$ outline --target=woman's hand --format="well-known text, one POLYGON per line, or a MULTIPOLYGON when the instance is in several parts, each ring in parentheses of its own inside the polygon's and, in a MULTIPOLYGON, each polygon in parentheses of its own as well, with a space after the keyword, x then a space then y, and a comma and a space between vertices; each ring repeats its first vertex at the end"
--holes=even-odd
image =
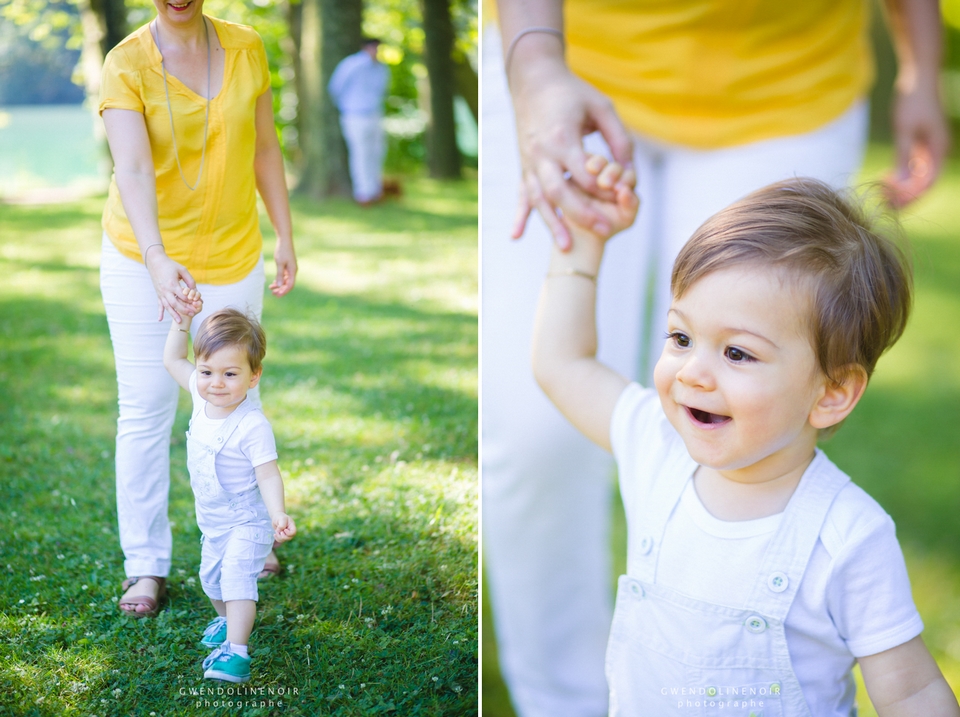
POLYGON ((284 241, 278 239, 274 254, 277 270, 275 281, 269 287, 274 296, 281 297, 288 293, 294 286, 298 267, 292 240, 284 241))
POLYGON ((949 132, 936 86, 925 88, 913 88, 907 92, 897 92, 893 104, 893 125, 896 150, 896 170, 884 180, 888 200, 894 208, 902 208, 922 195, 933 185, 940 172, 950 144, 949 132))
POLYGON ((176 323, 181 323, 181 313, 191 316, 198 314, 196 299, 199 295, 196 289, 196 283, 186 268, 168 257, 161 247, 147 252, 145 263, 154 285, 158 298, 159 309, 158 322, 163 320, 165 311, 169 311, 172 318, 176 323))
POLYGON ((540 212, 560 249, 565 251, 570 247, 571 237, 565 218, 602 236, 609 235, 611 228, 607 220, 574 185, 603 202, 616 202, 615 192, 598 186, 595 176, 586 170, 587 157, 582 145, 582 136, 599 130, 618 163, 627 168, 632 166, 633 143, 608 98, 590 85, 572 74, 559 57, 521 58, 519 50, 512 59, 511 85, 515 108, 522 172, 520 198, 512 235, 516 239, 522 235, 530 212, 535 208, 540 212))

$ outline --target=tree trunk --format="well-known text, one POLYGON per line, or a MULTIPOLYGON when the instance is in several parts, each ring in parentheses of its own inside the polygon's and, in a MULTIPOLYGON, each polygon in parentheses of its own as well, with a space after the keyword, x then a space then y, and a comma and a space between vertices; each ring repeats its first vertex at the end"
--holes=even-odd
POLYGON ((458 53, 453 57, 454 67, 454 74, 457 92, 466 102, 475 120, 479 121, 478 87, 479 83, 477 74, 466 57, 458 53))
POLYGON ((303 168, 302 138, 303 134, 304 99, 305 93, 304 89, 301 48, 303 5, 302 0, 288 0, 285 5, 287 21, 289 31, 288 36, 282 40, 282 47, 291 57, 294 74, 294 86, 298 103, 298 111, 296 120, 297 140, 295 148, 285 147, 299 173, 303 168))
POLYGON ((346 147, 340 130, 338 113, 327 92, 330 77, 337 64, 345 57, 359 50, 361 38, 362 0, 303 0, 300 61, 301 65, 303 94, 301 98, 299 114, 301 123, 300 140, 304 161, 297 192, 318 199, 331 196, 351 196, 351 190, 346 147))
POLYGON ((125 0, 90 0, 90 7, 97 17, 101 31, 101 38, 100 43, 102 52, 104 56, 115 46, 128 35, 126 12, 125 0))
POLYGON ((457 146, 454 107, 455 82, 452 55, 454 40, 454 32, 450 13, 449 0, 423 0, 423 24, 425 36, 425 59, 430 82, 430 99, 431 115, 428 129, 427 158, 430 177, 444 179, 461 177, 461 157, 457 146))

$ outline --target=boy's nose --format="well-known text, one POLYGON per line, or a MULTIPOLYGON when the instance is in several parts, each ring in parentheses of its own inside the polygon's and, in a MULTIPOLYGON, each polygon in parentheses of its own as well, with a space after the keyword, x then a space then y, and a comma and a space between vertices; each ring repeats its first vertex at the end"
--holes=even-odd
POLYGON ((677 372, 676 377, 679 382, 689 387, 711 390, 715 387, 715 383, 712 372, 704 359, 695 352, 693 352, 685 359, 677 372))

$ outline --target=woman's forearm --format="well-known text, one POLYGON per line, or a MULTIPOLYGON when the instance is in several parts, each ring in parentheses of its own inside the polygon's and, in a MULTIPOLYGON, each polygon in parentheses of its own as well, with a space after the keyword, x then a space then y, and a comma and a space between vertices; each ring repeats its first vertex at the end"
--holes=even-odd
POLYGON ((149 139, 143 114, 135 111, 122 109, 105 109, 102 115, 106 135, 114 164, 114 173, 122 204, 142 254, 152 245, 162 243, 159 229, 155 171, 149 139))
POLYGON ((280 242, 293 245, 292 225, 288 193, 281 150, 278 144, 259 150, 255 156, 254 165, 257 188, 263 200, 268 216, 280 242))
POLYGON ((128 219, 141 252, 142 257, 151 245, 163 244, 159 228, 155 176, 152 169, 148 172, 125 170, 118 167, 115 171, 116 181, 124 211, 128 219))
POLYGON ((524 85, 551 67, 565 66, 564 55, 564 43, 561 38, 544 32, 521 34, 532 28, 549 28, 564 33, 563 9, 561 0, 529 0, 521 3, 510 0, 498 0, 498 13, 505 61, 509 60, 509 66, 505 68, 515 97, 522 92, 524 85))
POLYGON ((910 93, 920 88, 935 92, 939 81, 939 72, 942 56, 942 31, 939 6, 936 0, 887 0, 886 5, 890 30, 898 61, 898 74, 896 82, 898 91, 910 93))
POLYGON ((282 153, 274 124, 272 93, 269 89, 256 99, 255 116, 257 140, 254 162, 254 169, 257 188, 261 196, 280 245, 292 248, 292 225, 282 153))

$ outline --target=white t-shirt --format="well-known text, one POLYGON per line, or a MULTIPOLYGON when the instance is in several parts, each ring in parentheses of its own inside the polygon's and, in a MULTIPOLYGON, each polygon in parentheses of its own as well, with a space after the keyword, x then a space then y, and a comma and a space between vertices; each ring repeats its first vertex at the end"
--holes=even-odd
MULTIPOLYGON (((908 576, 892 519, 859 487, 850 482, 842 488, 830 508, 784 626, 793 668, 813 715, 849 715, 856 691, 851 672, 855 658, 871 655, 898 646, 922 633, 923 625, 912 599, 908 576)), ((644 500, 654 482, 665 480, 686 481, 681 498, 668 520, 657 565, 656 581, 692 598, 742 609, 756 583, 765 548, 780 525, 782 514, 746 521, 732 522, 715 519, 699 501, 691 475, 665 475, 652 456, 688 455, 681 439, 664 415, 656 392, 631 383, 620 396, 611 421, 611 437, 628 524, 628 574, 633 556, 642 552, 632 543, 640 538, 634 526, 637 500, 644 500)))
MULTIPOLYGON (((253 487, 256 483, 255 468, 278 458, 275 441, 271 426, 261 411, 257 409, 246 414, 218 454, 215 463, 218 480, 223 490, 233 493, 241 493, 253 487)), ((207 403, 200 395, 197 389, 197 374, 195 370, 188 381, 194 407, 190 431, 193 436, 207 445, 213 445, 215 435, 226 419, 216 419, 208 417, 205 410, 207 403)))

